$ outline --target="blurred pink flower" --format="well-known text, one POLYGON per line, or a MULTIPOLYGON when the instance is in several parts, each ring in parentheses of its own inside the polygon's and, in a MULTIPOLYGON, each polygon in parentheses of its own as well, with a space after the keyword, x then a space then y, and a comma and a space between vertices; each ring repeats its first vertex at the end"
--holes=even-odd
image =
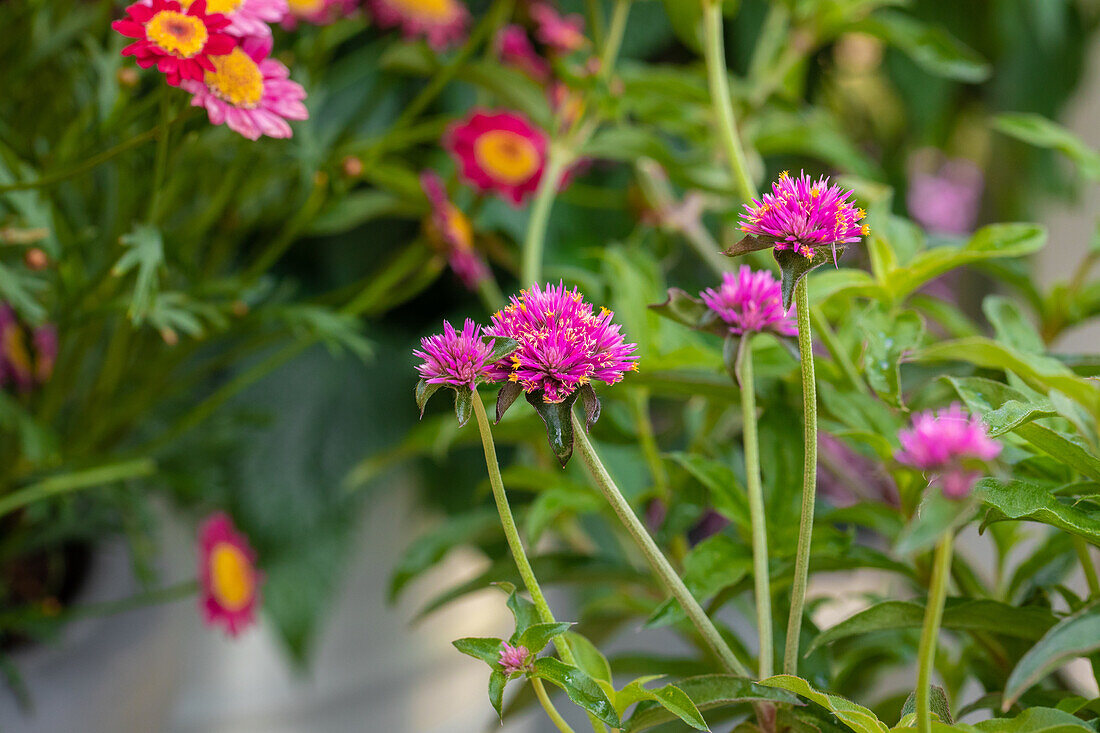
POLYGON ((350 14, 359 6, 359 0, 288 0, 288 13, 284 16, 281 26, 287 30, 294 30, 300 20, 313 25, 326 25, 350 14))
POLYGON ((543 84, 549 81, 551 74, 551 70, 548 63, 538 55, 525 30, 520 26, 513 24, 509 24, 500 29, 495 40, 495 46, 498 57, 502 63, 522 71, 538 83, 543 84))
POLYGON ((463 177, 480 191, 494 191, 517 206, 536 190, 543 171, 548 140, 545 134, 536 128, 521 113, 505 112, 487 112, 475 110, 467 119, 451 126, 444 139, 444 144, 458 164, 463 177))
POLYGON ((708 289, 699 294, 701 299, 716 315, 729 325, 729 333, 740 335, 745 333, 771 331, 784 336, 797 335, 797 324, 791 310, 784 312, 781 288, 778 280, 768 271, 754 271, 748 265, 742 265, 737 273, 727 272, 723 273, 721 286, 717 289, 708 289))
POLYGON ((256 621, 256 612, 260 602, 260 588, 263 578, 255 566, 256 554, 244 536, 238 532, 227 514, 219 512, 205 519, 199 530, 200 553, 199 574, 201 588, 200 603, 207 625, 223 625, 230 636, 235 636, 256 621))
POLYGON ((437 174, 429 170, 421 173, 420 178, 421 187, 428 199, 431 207, 428 230, 429 239, 441 247, 447 256, 450 267, 468 289, 476 290, 480 282, 490 276, 488 265, 474 247, 472 227, 468 218, 449 200, 442 181, 437 174))
POLYGON ((916 414, 913 419, 911 428, 901 430, 898 435, 902 448, 896 455, 897 460, 904 465, 933 474, 931 483, 941 485, 945 497, 958 498, 965 496, 981 475, 980 464, 991 460, 1000 454, 1002 445, 989 437, 985 424, 976 416, 968 415, 960 404, 955 403, 940 412, 928 411, 916 414))
POLYGON ((910 161, 908 191, 906 201, 909 214, 917 223, 930 232, 951 235, 965 235, 973 230, 979 212, 984 184, 984 179, 981 169, 971 161, 961 158, 946 159, 941 152, 931 149, 925 149, 914 154, 910 161))
POLYGON ((555 51, 562 53, 568 53, 583 47, 587 40, 584 35, 584 18, 578 14, 563 16, 552 6, 546 3, 539 2, 531 5, 530 13, 537 26, 536 34, 539 40, 555 51))
POLYGON ((406 38, 424 37, 434 50, 442 50, 464 38, 470 18, 469 12, 462 0, 367 0, 367 5, 378 26, 382 28, 400 28, 406 38))

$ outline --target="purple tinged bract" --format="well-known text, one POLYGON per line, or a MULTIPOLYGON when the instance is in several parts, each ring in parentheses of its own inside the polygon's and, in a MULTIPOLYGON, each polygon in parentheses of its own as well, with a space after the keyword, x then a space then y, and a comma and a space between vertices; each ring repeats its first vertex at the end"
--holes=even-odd
POLYGON ((612 323, 613 313, 604 307, 596 314, 577 289, 569 290, 560 281, 558 285, 535 286, 512 297, 509 305, 494 315, 486 334, 496 337, 514 339, 519 346, 510 356, 491 365, 492 380, 518 383, 527 394, 541 391, 545 403, 561 403, 579 388, 595 380, 611 385, 621 380, 626 372, 636 370, 636 344, 625 342, 618 324, 612 323))
POLYGON ((742 265, 737 273, 729 272, 723 273, 722 282, 718 289, 710 288, 699 294, 707 307, 729 326, 729 333, 736 335, 758 332, 770 331, 785 336, 797 335, 797 325, 792 309, 784 311, 780 282, 768 271, 753 271, 748 265, 742 265))
POLYGON ((457 332, 449 322, 444 321, 444 332, 421 339, 421 348, 412 353, 423 361, 416 368, 421 378, 429 384, 476 388, 478 382, 487 380, 489 372, 489 360, 496 342, 491 339, 486 343, 482 337, 482 329, 470 319, 466 319, 461 332, 457 332))
POLYGON ((809 258, 814 256, 816 248, 856 242, 870 231, 867 225, 858 223, 865 218, 865 212, 851 204, 852 191, 846 190, 824 177, 814 181, 804 173, 792 178, 785 170, 769 192, 745 206, 745 213, 741 214, 741 231, 771 243, 777 251, 790 250, 809 258))
POLYGON ((932 474, 932 484, 940 485, 946 497, 961 498, 968 494, 973 485, 983 474, 975 465, 996 458, 1002 450, 1001 444, 989 437, 986 426, 977 416, 968 415, 960 404, 955 403, 940 412, 928 411, 916 414, 910 428, 901 430, 898 435, 902 448, 895 456, 900 463, 932 474))

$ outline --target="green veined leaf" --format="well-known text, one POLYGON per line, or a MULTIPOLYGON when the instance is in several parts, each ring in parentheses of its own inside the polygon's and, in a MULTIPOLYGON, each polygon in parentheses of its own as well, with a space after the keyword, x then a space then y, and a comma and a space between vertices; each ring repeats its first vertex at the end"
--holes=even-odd
POLYGON ((929 25, 917 19, 897 12, 886 11, 877 13, 855 25, 855 29, 871 34, 902 51, 918 65, 932 74, 961 82, 976 83, 986 80, 991 72, 990 64, 976 52, 941 28, 929 25))
POLYGON ((605 723, 613 727, 620 727, 621 723, 614 707, 601 687, 587 674, 578 668, 566 664, 552 657, 543 657, 535 661, 533 674, 541 679, 549 681, 562 688, 573 702, 594 715, 605 723))
POLYGON ((821 692, 811 687, 807 681, 793 675, 777 675, 761 681, 761 685, 779 688, 793 692, 814 702, 830 711, 843 723, 858 733, 886 733, 889 729, 870 710, 840 696, 821 692))
POLYGON ((1100 609, 1093 603, 1061 621, 1048 631, 1017 663, 1005 685, 1003 709, 1007 709, 1029 688, 1070 660, 1087 655, 1100 648, 1100 609))
POLYGON ((1100 521, 1072 506, 1060 503, 1050 490, 1037 485, 1017 480, 1006 482, 991 478, 984 478, 976 484, 975 490, 981 493, 983 502, 991 509, 984 524, 1001 519, 1019 520, 1027 519, 1047 524, 1079 536, 1092 544, 1100 546, 1100 521))
POLYGON ((646 689, 643 685, 659 676, 641 677, 629 683, 615 695, 615 704, 621 715, 624 710, 631 705, 644 701, 651 701, 689 725, 699 730, 709 730, 705 720, 688 695, 673 684, 669 684, 654 690, 646 689))
POLYGON ((1091 727, 1080 719, 1068 713, 1054 708, 1034 707, 1026 710, 1014 718, 995 718, 975 723, 974 728, 982 733, 1080 733, 1082 729, 1092 731, 1091 727))
POLYGON ((517 640, 517 645, 525 647, 531 654, 537 654, 555 637, 559 636, 570 628, 573 624, 569 622, 560 622, 556 623, 537 623, 524 630, 517 640))
POLYGON ((498 664, 503 640, 496 638, 486 638, 469 637, 458 639, 452 642, 453 646, 462 653, 485 662, 494 667, 498 664))
MULTIPOLYGON (((711 674, 677 680, 676 686, 685 693, 699 711, 703 711, 724 706, 761 701, 799 705, 798 698, 784 690, 762 685, 748 679, 725 674, 711 674)), ((675 720, 677 716, 658 704, 651 702, 641 702, 627 721, 624 730, 628 733, 632 733, 675 720)))

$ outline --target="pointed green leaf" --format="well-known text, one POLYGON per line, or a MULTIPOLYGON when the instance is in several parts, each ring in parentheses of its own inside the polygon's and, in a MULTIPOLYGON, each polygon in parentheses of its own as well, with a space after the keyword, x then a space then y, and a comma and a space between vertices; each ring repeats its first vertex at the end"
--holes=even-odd
POLYGON ((935 75, 963 82, 974 83, 984 81, 991 73, 991 65, 975 51, 941 28, 898 12, 885 11, 873 14, 856 25, 856 29, 875 36, 898 49, 926 71, 935 75))
POLYGON ((1047 524, 1076 535, 1095 545, 1100 547, 1100 520, 1069 504, 1064 504, 1047 488, 1019 480, 1005 482, 991 478, 985 478, 978 482, 974 489, 981 492, 983 501, 990 511, 983 524, 1004 519, 1014 520, 1027 519, 1047 524))
POLYGON ((455 409, 459 427, 463 426, 468 422, 472 412, 472 399, 481 399, 475 395, 477 394, 467 386, 464 385, 459 387, 455 387, 455 409))
POLYGON ((522 387, 518 383, 507 381, 503 383, 498 395, 496 405, 496 422, 498 425, 505 413, 523 391, 522 387))
POLYGON ((497 714, 499 719, 503 722, 502 718, 503 694, 508 678, 502 670, 494 669, 490 674, 488 685, 488 694, 490 702, 497 714))
POLYGON ((519 343, 514 339, 497 337, 493 339, 494 343, 494 347, 490 355, 487 359, 487 363, 493 363, 511 355, 518 347, 519 343))
POLYGON ((458 639, 452 642, 456 649, 462 653, 485 662, 491 666, 496 666, 499 662, 503 640, 495 638, 486 638, 468 637, 458 639))
POLYGON ((669 288, 667 292, 667 299, 662 303, 650 305, 649 308, 664 317, 693 329, 700 327, 700 323, 709 310, 702 301, 696 298, 680 288, 669 288))
POLYGON ((578 390, 585 415, 585 424, 587 431, 599 419, 601 411, 601 404, 599 399, 590 383, 585 383, 578 390))
POLYGON ((550 640, 562 634, 572 626, 572 622, 559 622, 557 623, 537 623, 524 630, 517 640, 517 645, 525 647, 531 654, 536 654, 546 647, 550 640))
POLYGON ((1081 174, 1092 180, 1100 180, 1100 153, 1094 150, 1066 128, 1037 114, 1011 113, 998 114, 993 121, 994 128, 1001 132, 1038 147, 1058 150, 1076 164, 1081 174))
MULTIPOLYGON (((937 717, 939 721, 950 725, 954 722, 950 711, 950 707, 944 689, 936 685, 930 685, 930 710, 937 717)), ((914 691, 909 696, 903 706, 899 723, 899 727, 912 727, 912 721, 905 720, 908 716, 915 715, 916 701, 916 695, 914 691)))
POLYGON ((527 400, 535 409, 544 422, 550 447, 563 469, 573 453, 573 443, 574 439, 571 416, 571 409, 578 396, 578 390, 574 392, 561 402, 555 403, 544 402, 542 391, 525 394, 527 400))
POLYGON ((778 688, 793 692, 814 702, 830 711, 843 723, 857 733, 887 733, 888 727, 883 723, 868 709, 840 696, 821 692, 813 688, 803 679, 789 675, 778 675, 761 681, 761 685, 778 688))
MULTIPOLYGON (((748 679, 726 674, 710 674, 678 680, 674 685, 691 700, 696 709, 702 711, 732 705, 756 702, 774 702, 789 705, 800 705, 796 696, 784 690, 762 685, 748 679)), ((672 721, 679 717, 658 703, 642 701, 627 721, 623 730, 627 733, 633 733, 672 721)))
POLYGON ((612 678, 610 665, 607 659, 599 649, 587 638, 575 632, 570 631, 565 633, 564 637, 567 641, 573 653, 579 667, 595 680, 611 682, 612 678))
POLYGON ((1006 683, 1002 708, 1006 710, 1026 691, 1045 677, 1072 659, 1090 654, 1100 648, 1100 607, 1093 604, 1064 619, 1048 631, 1017 663, 1006 683))
POLYGON ((543 657, 535 661, 533 674, 562 688, 574 703, 591 713, 605 723, 613 727, 620 727, 620 720, 612 704, 603 690, 590 676, 578 668, 564 663, 553 657, 543 657))
POLYGON ((505 592, 509 594, 507 606, 512 613, 515 623, 515 630, 510 639, 510 643, 515 645, 522 634, 529 628, 540 622, 537 610, 532 602, 521 596, 513 584, 506 582, 497 582, 496 586, 505 592))
POLYGON ((1054 708, 1034 707, 1023 711, 1014 718, 995 718, 978 722, 974 727, 981 733, 1081 733, 1094 730, 1086 722, 1066 712, 1054 708))
POLYGON ((440 384, 429 384, 426 380, 422 379, 417 382, 415 393, 416 402, 420 412, 420 417, 423 418, 425 408, 427 401, 444 385, 440 384))
POLYGON ((723 342, 723 362, 727 372, 741 389, 745 386, 741 384, 740 371, 744 350, 750 348, 751 333, 746 332, 743 336, 732 333, 727 334, 723 342))
POLYGON ((735 257, 758 251, 774 247, 774 242, 762 239, 752 235, 747 235, 721 253, 729 257, 735 257))
MULTIPOLYGON (((820 248, 815 250, 813 258, 809 258, 790 250, 774 250, 773 255, 781 270, 781 281, 784 309, 789 310, 793 301, 794 291, 799 281, 811 271, 827 263, 831 263, 835 260, 832 250, 825 248, 820 248)), ((837 259, 844 252, 843 247, 836 247, 836 254, 837 259)))

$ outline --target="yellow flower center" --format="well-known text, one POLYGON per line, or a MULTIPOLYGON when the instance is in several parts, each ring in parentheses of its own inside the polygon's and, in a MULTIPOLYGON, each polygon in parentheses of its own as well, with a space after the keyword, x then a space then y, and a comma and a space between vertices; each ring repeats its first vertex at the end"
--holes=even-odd
POLYGON ((472 226, 469 220, 458 208, 451 204, 448 209, 447 215, 448 221, 453 230, 457 240, 456 244, 459 248, 468 250, 472 248, 473 238, 473 233, 472 226))
POLYGON ((240 611, 248 605, 254 595, 254 578, 251 563, 241 550, 228 542, 219 542, 213 549, 209 558, 212 593, 220 605, 230 611, 240 611))
MULTIPOLYGON (((228 14, 234 12, 243 4, 244 0, 207 0, 206 7, 207 14, 228 14)), ((180 0, 181 4, 185 9, 189 8, 195 0, 180 0)))
POLYGON ((289 10, 296 15, 312 15, 318 13, 324 7, 324 0, 288 0, 289 10))
POLYGON ((22 329, 12 325, 4 333, 3 342, 0 346, 0 354, 4 355, 21 373, 28 374, 31 370, 31 358, 22 329))
POLYGON ((240 48, 236 48, 228 54, 210 57, 215 70, 205 72, 205 81, 208 87, 216 96, 237 107, 244 108, 255 108, 261 100, 264 88, 263 78, 257 64, 240 48))
POLYGON ((491 130, 479 136, 475 143, 474 149, 475 157, 483 169, 495 178, 509 184, 517 184, 525 182, 537 172, 540 162, 539 153, 530 140, 514 132, 503 130, 491 130))
POLYGON ((391 0, 393 4, 398 6, 409 14, 434 21, 445 21, 451 18, 455 13, 454 0, 391 0))
POLYGON ((146 25, 146 37, 165 51, 181 58, 189 58, 199 53, 204 47, 208 39, 208 33, 203 20, 175 11, 166 10, 158 13, 151 18, 146 25))

